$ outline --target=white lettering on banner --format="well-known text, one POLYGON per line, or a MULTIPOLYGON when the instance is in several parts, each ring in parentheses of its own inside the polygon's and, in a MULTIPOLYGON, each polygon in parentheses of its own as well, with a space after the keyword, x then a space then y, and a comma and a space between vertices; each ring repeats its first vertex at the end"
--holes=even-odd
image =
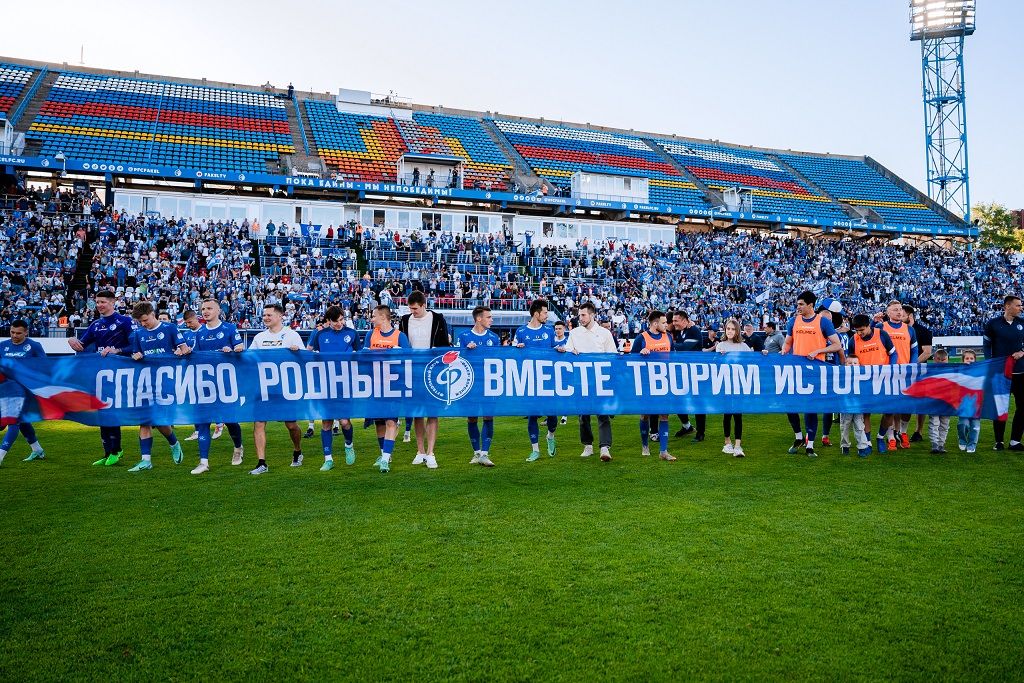
POLYGON ((586 361, 554 361, 542 359, 505 359, 489 358, 483 360, 484 378, 484 396, 489 397, 503 396, 510 397, 533 397, 570 396, 576 395, 574 384, 578 383, 581 397, 596 396, 614 396, 614 391, 605 385, 611 383, 611 362, 605 361, 594 362, 586 361))
POLYGON ((147 366, 100 370, 96 375, 95 396, 114 409, 127 409, 147 407, 154 405, 229 403, 239 402, 239 393, 234 365, 227 363, 216 364, 203 364, 157 367, 155 373, 153 367, 147 366))
POLYGON ((702 382, 710 382, 710 395, 756 395, 761 393, 760 368, 755 364, 721 364, 638 361, 626 361, 626 365, 632 369, 635 393, 639 396, 671 396, 699 395, 702 382))
POLYGON ((275 362, 261 362, 257 364, 261 401, 267 402, 278 395, 289 401, 302 400, 322 400, 412 397, 412 360, 375 361, 370 363, 357 361, 324 361, 316 360, 301 364, 295 361, 275 362))

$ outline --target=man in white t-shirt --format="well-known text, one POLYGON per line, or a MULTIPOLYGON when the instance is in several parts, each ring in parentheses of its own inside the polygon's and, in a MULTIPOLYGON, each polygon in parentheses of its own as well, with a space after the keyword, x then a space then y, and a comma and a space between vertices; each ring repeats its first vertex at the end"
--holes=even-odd
MULTIPOLYGON (((280 304, 274 303, 265 305, 263 312, 263 321, 266 329, 255 336, 249 347, 250 351, 285 349, 299 351, 305 347, 301 338, 293 329, 283 326, 284 309, 280 304)), ((254 425, 254 440, 259 464, 249 474, 258 475, 268 472, 265 453, 266 449, 266 422, 256 421, 254 425)), ((303 458, 301 450, 301 431, 296 421, 285 421, 293 446, 293 456, 292 467, 298 467, 302 465, 303 458)))
MULTIPOLYGON (((596 322, 596 306, 588 301, 580 305, 578 311, 579 325, 571 330, 564 348, 566 352, 575 354, 586 353, 617 353, 617 348, 611 333, 596 322)), ((612 443, 612 434, 610 416, 598 415, 599 431, 600 459, 605 462, 612 460, 610 449, 612 443)), ((581 443, 585 446, 581 457, 590 457, 593 453, 593 444, 594 438, 590 414, 579 416, 581 443)))
MULTIPOLYGON (((422 291, 411 292, 408 301, 410 312, 401 318, 399 328, 407 337, 413 349, 445 348, 451 345, 447 323, 443 314, 426 309, 426 298, 422 291)), ((438 428, 438 418, 434 417, 414 418, 417 445, 417 454, 413 461, 414 465, 424 464, 431 469, 438 468, 434 452, 438 428)))

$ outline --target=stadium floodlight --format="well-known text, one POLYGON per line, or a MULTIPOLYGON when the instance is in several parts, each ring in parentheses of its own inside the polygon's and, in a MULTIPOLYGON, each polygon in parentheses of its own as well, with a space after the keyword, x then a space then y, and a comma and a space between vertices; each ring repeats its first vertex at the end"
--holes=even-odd
POLYGON ((975 17, 976 7, 975 0, 910 0, 911 40, 952 36, 964 36, 973 34, 975 29, 975 17))
POLYGON ((928 194, 930 198, 966 223, 970 218, 970 208, 967 143, 966 102, 963 61, 964 39, 975 32, 976 0, 910 0, 911 41, 921 41, 926 153, 926 167, 928 194))

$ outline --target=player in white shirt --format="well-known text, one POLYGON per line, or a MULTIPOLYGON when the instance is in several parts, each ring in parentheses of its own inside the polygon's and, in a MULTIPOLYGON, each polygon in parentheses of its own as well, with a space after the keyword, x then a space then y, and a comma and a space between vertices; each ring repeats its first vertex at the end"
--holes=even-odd
MULTIPOLYGON (((263 321, 266 329, 255 336, 249 347, 249 351, 285 349, 299 351, 305 348, 302 339, 293 329, 283 326, 284 308, 279 304, 274 303, 264 306, 263 321)), ((268 472, 266 461, 266 421, 256 421, 254 425, 254 439, 258 460, 257 467, 249 474, 258 475, 268 472)), ((292 468, 301 466, 303 458, 301 450, 302 433, 296 421, 285 421, 293 446, 292 468)))

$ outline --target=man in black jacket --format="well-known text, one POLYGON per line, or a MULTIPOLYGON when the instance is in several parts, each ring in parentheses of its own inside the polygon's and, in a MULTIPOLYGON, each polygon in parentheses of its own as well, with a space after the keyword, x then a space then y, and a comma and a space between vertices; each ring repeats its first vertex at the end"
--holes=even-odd
MULTIPOLYGON (((702 351, 703 336, 701 330, 690 318, 685 311, 677 311, 672 314, 672 324, 670 330, 673 341, 673 351, 698 352, 702 351)), ((704 440, 706 421, 706 415, 695 413, 696 429, 691 425, 687 414, 680 414, 679 418, 683 426, 676 432, 675 437, 681 437, 696 432, 691 442, 697 443, 704 440)))
MULTIPOLYGON (((408 304, 410 313, 401 317, 399 328, 408 338, 413 349, 445 348, 451 345, 447 322, 442 314, 427 309, 425 296, 422 291, 414 291, 409 295, 408 304)), ((417 445, 417 453, 412 465, 424 464, 431 469, 437 469, 437 464, 434 452, 438 428, 438 417, 421 418, 417 417, 414 422, 417 445)))

